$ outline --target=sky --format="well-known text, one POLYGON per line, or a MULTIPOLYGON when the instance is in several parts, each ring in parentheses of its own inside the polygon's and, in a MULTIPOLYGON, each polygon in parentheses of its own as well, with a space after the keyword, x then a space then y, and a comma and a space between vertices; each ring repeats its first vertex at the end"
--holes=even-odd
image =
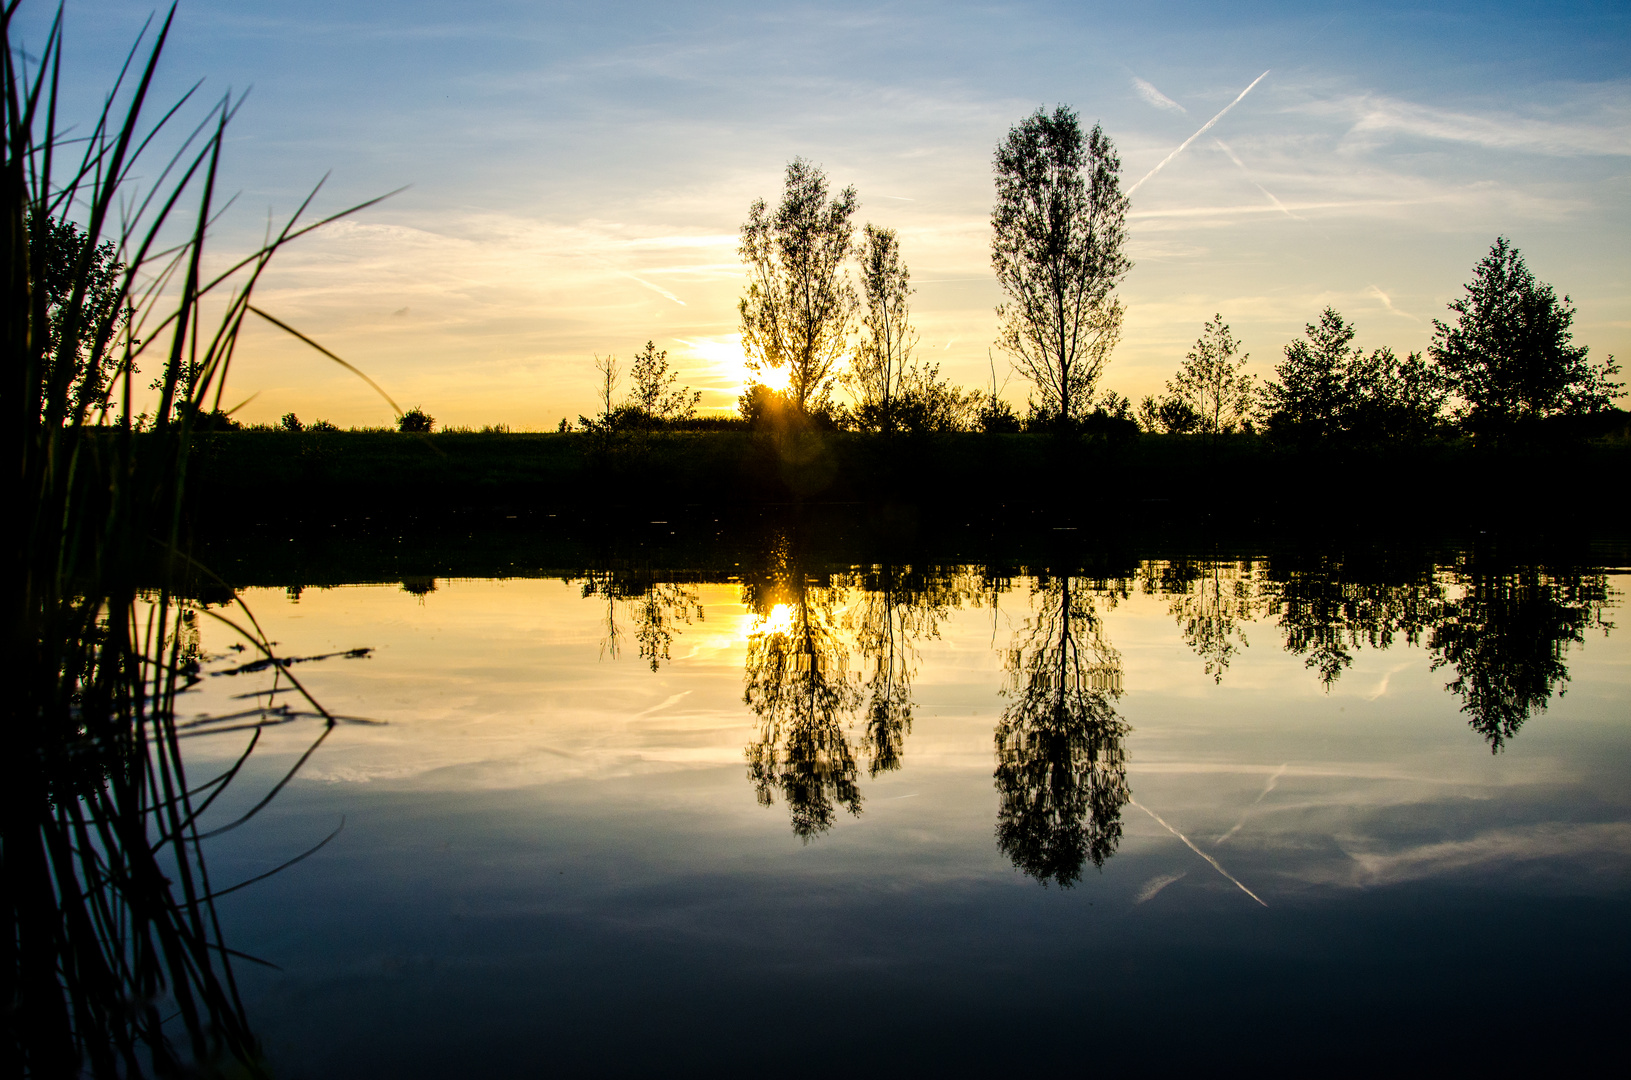
MULTIPOLYGON (((651 339, 711 409, 733 408, 743 377, 736 304, 745 284, 736 235, 754 198, 777 200, 786 163, 798 155, 822 165, 835 187, 857 187, 862 221, 897 229, 912 276, 920 355, 965 386, 996 386, 1022 408, 1028 389, 994 345, 999 290, 990 271, 991 154, 1010 127, 1040 106, 1070 105, 1114 140, 1132 196, 1124 335, 1100 385, 1138 399, 1161 390, 1210 316, 1222 315, 1265 377, 1293 338, 1328 305, 1356 324, 1360 347, 1420 350, 1498 234, 1511 238, 1537 275, 1576 303, 1575 339, 1597 358, 1631 359, 1631 12, 1625 4, 1150 3, 885 4, 408 2, 183 0, 164 59, 155 100, 170 100, 201 78, 204 99, 250 91, 227 136, 222 190, 237 197, 210 237, 214 259, 249 250, 326 176, 314 206, 328 212, 401 188, 406 190, 283 251, 258 289, 259 304, 370 374, 403 406, 420 405, 443 425, 541 429, 594 409, 595 355, 629 357, 651 339)), ((391 412, 361 381, 265 323, 245 333, 226 395, 247 422, 270 422, 288 411, 349 426, 390 424, 391 412)), ((153 6, 121 0, 69 1, 65 16, 67 113, 91 117, 153 6)), ((42 43, 53 6, 29 2, 13 40, 42 43)))

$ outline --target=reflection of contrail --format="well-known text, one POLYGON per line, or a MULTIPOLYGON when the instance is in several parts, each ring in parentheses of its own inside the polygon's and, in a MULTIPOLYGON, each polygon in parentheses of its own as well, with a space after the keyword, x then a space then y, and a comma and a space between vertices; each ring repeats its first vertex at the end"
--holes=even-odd
POLYGON ((1266 70, 1237 96, 1231 103, 1224 108, 1164 159, 1153 169, 1130 188, 1126 194, 1130 197, 1144 183, 1154 176, 1172 160, 1186 149, 1189 145, 1213 126, 1229 111, 1245 97, 1270 72, 1266 70))
POLYGON ((623 276, 628 278, 670 300, 682 306, 686 306, 685 302, 669 291, 649 281, 627 272, 621 272, 623 276))
MULTIPOLYGON (((1267 794, 1274 790, 1278 780, 1285 772, 1288 764, 1283 763, 1276 772, 1270 776, 1263 791, 1258 796, 1248 807, 1248 811, 1263 801, 1267 794)), ((1215 841, 1214 846, 1220 845, 1231 837, 1243 827, 1248 813, 1243 813, 1239 821, 1229 830, 1215 841)))
POLYGON ((1224 877, 1229 880, 1255 901, 1266 908, 1266 903, 1226 870, 1213 857, 1202 851, 1185 836, 1166 822, 1158 815, 1141 804, 1135 799, 1130 799, 1131 804, 1142 810, 1184 843, 1193 851, 1207 862, 1224 877))
POLYGON ((1241 160, 1228 145, 1218 138, 1214 137, 1213 142, 1227 154, 1246 176, 1270 201, 1279 210, 1295 220, 1302 220, 1283 205, 1280 200, 1254 179, 1247 168, 1241 160))

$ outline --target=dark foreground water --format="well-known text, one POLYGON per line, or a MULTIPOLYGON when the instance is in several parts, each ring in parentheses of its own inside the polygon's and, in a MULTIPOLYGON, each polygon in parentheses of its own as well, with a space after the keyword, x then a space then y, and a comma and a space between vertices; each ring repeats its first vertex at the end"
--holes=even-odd
MULTIPOLYGON (((264 872, 345 826, 311 858, 222 900, 230 943, 281 968, 237 967, 250 1012, 280 1077, 706 1074, 751 1076, 1081 1074, 1112 1066, 1143 1075, 1206 1069, 1315 1074, 1618 1067, 1631 982, 1631 642, 1619 627, 1628 579, 1613 557, 1511 560, 1463 549, 1412 562, 1312 556, 1126 560, 1085 573, 1038 566, 812 565, 774 542, 727 573, 621 565, 559 576, 246 591, 244 598, 285 655, 375 649, 291 668, 331 711, 384 723, 342 723, 259 817, 212 842, 211 876, 222 885, 264 872)), ((192 699, 199 713, 290 700, 274 671, 208 676, 192 699)), ((261 791, 311 743, 317 722, 299 718, 265 733, 246 769, 261 791)), ((201 619, 208 671, 234 666, 227 629, 201 619)), ((198 770, 242 750, 243 732, 197 740, 198 770)))

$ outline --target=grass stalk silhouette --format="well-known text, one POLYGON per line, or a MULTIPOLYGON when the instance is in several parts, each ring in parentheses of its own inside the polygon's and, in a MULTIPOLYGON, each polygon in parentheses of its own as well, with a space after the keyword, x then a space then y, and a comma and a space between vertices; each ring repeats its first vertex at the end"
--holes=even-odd
MULTIPOLYGON (((226 377, 255 285, 280 247, 332 219, 306 220, 312 197, 258 248, 218 273, 205 273, 205 235, 222 210, 216 188, 225 131, 242 99, 226 95, 189 132, 176 130, 197 86, 160 111, 148 101, 175 12, 144 28, 89 131, 64 130, 59 115, 64 30, 60 8, 41 50, 30 56, 15 40, 19 0, 0 11, 0 91, 5 97, 4 165, 0 169, 0 335, 6 363, 0 429, 11 448, 12 568, 6 579, 7 652, 12 664, 0 746, 0 900, 14 921, 0 965, 0 1071, 30 1076, 265 1075, 261 1054, 239 995, 215 900, 226 892, 209 878, 202 841, 253 816, 290 779, 293 770, 232 824, 206 832, 200 818, 235 779, 259 740, 259 725, 288 720, 288 710, 258 709, 243 756, 220 774, 201 781, 189 775, 182 740, 212 726, 176 720, 177 696, 199 679, 197 617, 186 598, 206 573, 186 555, 184 500, 193 435, 220 409, 226 377), (160 360, 157 411, 150 424, 134 419, 138 360, 160 360), (48 229, 73 217, 87 237, 72 265, 52 266, 48 229), (112 304, 93 304, 97 246, 112 241, 121 268, 112 304), (96 394, 87 381, 111 376, 111 393, 96 394)), ((298 769, 336 723, 287 670, 247 611, 214 613, 308 701, 322 728, 298 769)), ((244 728, 240 713, 218 727, 244 728)))

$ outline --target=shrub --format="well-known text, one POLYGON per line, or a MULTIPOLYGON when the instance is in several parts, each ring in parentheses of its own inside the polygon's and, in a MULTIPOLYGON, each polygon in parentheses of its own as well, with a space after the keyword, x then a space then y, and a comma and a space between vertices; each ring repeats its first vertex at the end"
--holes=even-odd
POLYGON ((433 429, 435 420, 420 407, 415 406, 401 415, 398 420, 398 431, 405 433, 430 433, 433 429))

